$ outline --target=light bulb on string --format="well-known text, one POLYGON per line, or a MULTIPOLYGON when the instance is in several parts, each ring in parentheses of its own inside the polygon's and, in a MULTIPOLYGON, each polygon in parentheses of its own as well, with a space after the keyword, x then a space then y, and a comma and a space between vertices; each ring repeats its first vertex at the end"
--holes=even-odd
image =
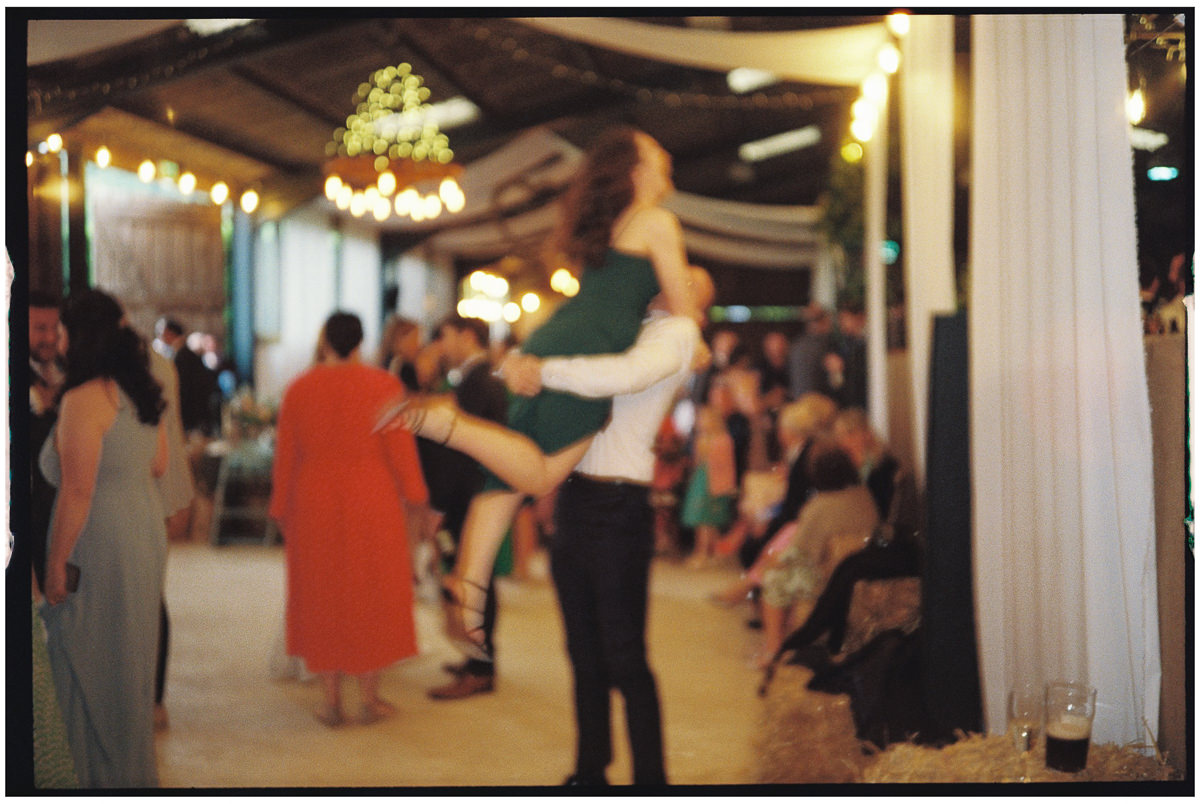
POLYGON ((329 200, 334 201, 338 198, 339 192, 344 185, 340 177, 335 174, 329 176, 326 180, 324 186, 325 195, 329 200))
POLYGON ((211 187, 210 196, 213 203, 219 206, 223 205, 229 197, 229 187, 225 182, 219 181, 211 187))
POLYGON ((881 69, 890 74, 896 73, 899 67, 900 61, 900 51, 895 45, 889 42, 882 47, 879 52, 877 57, 878 63, 881 69))
POLYGON ((140 163, 137 173, 140 180, 144 183, 148 183, 154 180, 156 172, 155 166, 153 162, 147 159, 140 163))
POLYGON ((101 168, 106 168, 111 165, 112 157, 111 152, 106 146, 102 146, 96 151, 95 158, 96 164, 101 168))
POLYGON ((381 197, 375 203, 373 209, 374 216, 377 221, 382 222, 388 219, 392 212, 392 203, 390 199, 385 197, 381 197))
POLYGON ((866 78, 863 83, 861 89, 862 97, 867 99, 881 107, 886 100, 888 95, 888 79, 884 73, 876 72, 866 78))
POLYGON ((870 140, 874 132, 874 121, 863 118, 857 118, 851 122, 850 130, 852 135, 859 141, 864 143, 870 140))
POLYGON ((903 37, 907 35, 910 29, 911 24, 910 15, 906 12, 897 12, 887 16, 887 23, 889 28, 893 34, 899 37, 903 37))
POLYGON ((180 192, 185 196, 189 196, 195 191, 197 184, 196 176, 190 172, 185 172, 180 175, 177 183, 180 192))
POLYGON ((379 176, 376 184, 379 193, 383 196, 391 197, 396 192, 397 186, 397 179, 395 174, 389 170, 384 170, 379 176))
POLYGON ((243 211, 247 214, 252 214, 257 208, 260 200, 258 194, 255 190, 251 189, 245 191, 240 198, 240 205, 243 211))
POLYGON ((1125 107, 1128 121, 1134 125, 1140 124, 1145 118, 1146 110, 1145 95, 1140 87, 1128 95, 1125 107))

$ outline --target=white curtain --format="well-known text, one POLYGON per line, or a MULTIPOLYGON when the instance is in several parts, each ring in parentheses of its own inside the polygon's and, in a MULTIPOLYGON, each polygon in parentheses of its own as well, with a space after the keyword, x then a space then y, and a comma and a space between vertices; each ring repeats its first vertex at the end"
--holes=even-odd
POLYGON ((933 316, 954 311, 956 305, 953 245, 954 203, 954 20, 948 15, 912 15, 910 32, 902 41, 902 70, 900 74, 901 160, 903 203, 907 332, 912 394, 912 438, 918 448, 912 452, 913 471, 919 484, 923 484, 927 418, 928 379, 933 316))
POLYGON ((1121 15, 979 16, 973 19, 973 121, 970 337, 974 543, 977 624, 986 720, 992 733, 1005 729, 1005 691, 1020 679, 1081 678, 1099 690, 1094 742, 1145 742, 1158 723, 1159 671, 1150 423, 1139 312, 1131 154, 1123 108, 1126 84, 1121 15))

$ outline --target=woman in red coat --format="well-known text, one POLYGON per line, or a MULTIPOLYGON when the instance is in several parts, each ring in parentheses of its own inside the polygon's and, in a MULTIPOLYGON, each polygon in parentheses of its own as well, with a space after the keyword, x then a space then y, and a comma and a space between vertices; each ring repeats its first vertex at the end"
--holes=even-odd
POLYGON ((329 727, 344 722, 340 691, 342 673, 358 677, 363 705, 360 720, 371 723, 395 711, 378 693, 379 673, 384 667, 417 653, 413 605, 412 571, 405 525, 405 502, 424 503, 428 497, 412 434, 401 429, 372 434, 376 414, 384 403, 403 392, 399 380, 388 372, 360 363, 361 323, 356 315, 334 312, 323 328, 318 364, 297 378, 286 391, 279 415, 270 512, 284 535, 287 564, 287 652, 304 659, 309 670, 322 676, 324 700, 315 716, 329 727))

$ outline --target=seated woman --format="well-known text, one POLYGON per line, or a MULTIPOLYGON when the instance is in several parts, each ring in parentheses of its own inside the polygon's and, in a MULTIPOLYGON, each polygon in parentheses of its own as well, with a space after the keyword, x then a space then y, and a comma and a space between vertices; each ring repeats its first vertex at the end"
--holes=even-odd
POLYGON ((854 459, 880 511, 881 524, 868 544, 844 559, 836 566, 805 622, 780 645, 776 655, 808 646, 828 631, 827 649, 830 654, 840 653, 846 635, 848 615, 855 585, 859 580, 876 580, 920 576, 922 565, 922 546, 917 526, 920 516, 916 492, 908 475, 873 431, 861 409, 851 408, 839 414, 834 422, 833 431, 838 442, 854 459))
POLYGON ((723 605, 732 605, 744 599, 760 586, 763 572, 775 554, 784 548, 795 533, 795 529, 787 527, 795 522, 805 502, 812 496, 813 486, 809 474, 809 452, 814 441, 828 430, 837 412, 836 404, 829 397, 811 391, 784 407, 778 415, 777 436, 789 466, 785 496, 777 512, 759 535, 747 538, 740 555, 747 571, 739 581, 714 596, 714 601, 723 605))
MULTIPOLYGON (((672 190, 670 156, 647 134, 623 127, 603 135, 591 150, 568 192, 558 240, 567 259, 583 267, 580 291, 524 342, 522 353, 538 357, 620 353, 633 345, 649 302, 661 292, 671 313, 693 315, 681 229, 676 217, 659 204, 672 190)), ((447 631, 452 640, 468 655, 484 659, 480 628, 485 591, 497 550, 525 496, 493 476, 472 502, 464 526, 455 571, 443 584, 448 603, 447 631)), ((515 397, 509 408, 508 425, 532 438, 542 452, 555 459, 556 472, 536 489, 543 494, 557 486, 578 462, 609 415, 610 399, 585 399, 559 391, 543 391, 532 397, 515 397)))
POLYGON ((791 544, 779 553, 762 574, 762 599, 764 642, 759 664, 765 668, 778 650, 790 612, 801 599, 816 599, 827 581, 822 572, 828 547, 835 537, 860 534, 865 542, 880 520, 869 491, 859 481, 858 472, 847 453, 832 439, 824 438, 814 443, 809 454, 809 471, 816 494, 802 506, 791 544))

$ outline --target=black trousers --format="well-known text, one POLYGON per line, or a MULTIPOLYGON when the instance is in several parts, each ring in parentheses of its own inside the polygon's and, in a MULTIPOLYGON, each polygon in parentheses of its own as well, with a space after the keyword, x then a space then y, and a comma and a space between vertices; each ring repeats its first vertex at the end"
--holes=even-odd
POLYGON ((921 556, 919 548, 908 539, 897 539, 885 545, 871 544, 843 560, 835 569, 806 621, 783 642, 786 649, 797 649, 813 642, 823 633, 829 631, 828 646, 831 653, 839 653, 845 635, 848 615, 855 585, 859 580, 878 580, 921 575, 921 556))
POLYGON ((577 739, 576 776, 585 781, 601 780, 612 758, 610 688, 623 695, 635 784, 665 784, 660 706, 655 678, 647 662, 645 638, 650 565, 653 554, 653 516, 646 487, 630 484, 600 482, 574 473, 561 485, 556 506, 557 531, 551 547, 551 571, 563 616, 568 653, 573 672, 577 739))

